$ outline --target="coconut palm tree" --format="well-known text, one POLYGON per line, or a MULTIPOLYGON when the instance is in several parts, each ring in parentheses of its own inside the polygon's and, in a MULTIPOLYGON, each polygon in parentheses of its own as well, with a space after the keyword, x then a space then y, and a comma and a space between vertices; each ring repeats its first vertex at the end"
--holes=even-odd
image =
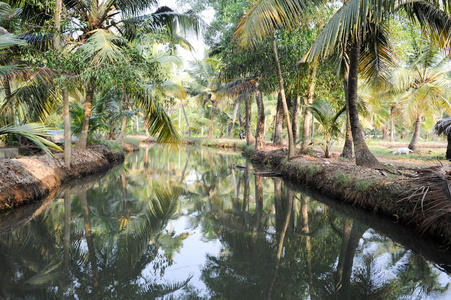
MULTIPOLYGON (((200 27, 196 16, 179 14, 166 7, 159 8, 153 14, 147 15, 142 14, 154 6, 156 1, 135 0, 131 1, 119 1, 115 0, 106 2, 88 1, 77 1, 64 1, 64 5, 74 24, 75 31, 79 30, 81 33, 77 38, 74 46, 83 45, 81 48, 87 56, 95 69, 102 67, 108 62, 116 62, 124 59, 123 52, 127 45, 127 41, 123 38, 134 39, 137 35, 138 26, 144 31, 153 31, 166 26, 173 28, 177 24, 185 28, 189 27, 197 31, 200 27), (121 16, 120 21, 117 21, 117 15, 121 16), (118 31, 122 36, 115 35, 118 31)), ((158 140, 162 142, 178 142, 178 135, 172 125, 169 118, 153 96, 152 97, 144 87, 139 92, 135 92, 135 101, 146 113, 147 122, 152 128, 151 132, 158 135, 158 140)), ((86 92, 85 115, 83 128, 78 145, 81 149, 86 147, 87 135, 91 113, 93 96, 97 89, 98 74, 94 71, 86 77, 86 92)), ((125 59, 130 61, 130 57, 125 59)))
POLYGON ((448 32, 448 14, 443 11, 437 3, 418 1, 404 1, 400 2, 386 1, 376 4, 375 2, 350 0, 339 10, 325 27, 309 51, 304 57, 302 61, 313 61, 317 59, 323 59, 335 53, 339 53, 340 57, 347 52, 349 57, 347 93, 349 100, 349 109, 354 146, 357 164, 372 167, 381 167, 381 165, 371 153, 365 143, 358 118, 357 101, 357 85, 362 43, 372 39, 380 30, 382 24, 395 12, 402 10, 406 11, 409 17, 418 21, 425 30, 429 29, 428 33, 444 45, 448 45, 447 35, 441 33, 448 32))
POLYGON ((402 94, 399 104, 403 109, 406 114, 414 123, 414 130, 412 139, 408 147, 414 151, 418 149, 420 130, 423 116, 431 116, 441 106, 450 110, 451 106, 447 100, 451 83, 450 71, 451 61, 445 54, 432 44, 428 44, 416 51, 411 57, 406 67, 399 67, 394 70, 392 90, 402 94))

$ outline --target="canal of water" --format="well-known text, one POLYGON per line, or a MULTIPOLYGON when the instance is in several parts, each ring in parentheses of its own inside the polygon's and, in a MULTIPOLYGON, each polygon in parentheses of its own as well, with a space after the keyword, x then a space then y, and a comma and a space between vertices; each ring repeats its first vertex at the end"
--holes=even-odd
POLYGON ((451 252, 434 248, 433 244, 390 222, 295 187, 278 178, 256 176, 252 165, 237 152, 221 152, 213 149, 187 148, 171 153, 159 146, 145 148, 128 157, 123 165, 112 170, 103 176, 92 177, 65 187, 56 197, 0 215, 0 299, 298 299, 451 299, 450 276, 451 252))

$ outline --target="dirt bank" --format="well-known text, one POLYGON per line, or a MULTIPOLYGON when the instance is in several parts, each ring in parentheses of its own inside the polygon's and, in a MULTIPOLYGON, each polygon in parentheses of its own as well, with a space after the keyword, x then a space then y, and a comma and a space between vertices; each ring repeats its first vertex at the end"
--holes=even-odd
POLYGON ((0 159, 0 211, 2 211, 28 203, 35 201, 47 195, 62 183, 75 178, 81 178, 88 175, 98 173, 107 170, 112 166, 124 160, 124 154, 120 151, 112 151, 105 146, 101 145, 94 145, 85 150, 75 149, 72 150, 72 159, 70 173, 64 166, 64 157, 62 153, 55 154, 55 159, 45 155, 25 157, 14 159, 0 159))
POLYGON ((286 156, 286 149, 280 149, 269 151, 255 151, 252 146, 244 149, 244 154, 256 163, 273 172, 278 172, 285 178, 297 185, 303 185, 316 190, 322 195, 336 199, 343 203, 355 206, 378 215, 389 217, 394 222, 405 225, 412 229, 419 235, 426 236, 442 244, 451 245, 451 197, 449 180, 451 180, 451 166, 443 166, 399 171, 390 167, 381 171, 357 166, 352 163, 338 160, 325 160, 320 158, 304 155, 298 155, 287 161, 286 156))

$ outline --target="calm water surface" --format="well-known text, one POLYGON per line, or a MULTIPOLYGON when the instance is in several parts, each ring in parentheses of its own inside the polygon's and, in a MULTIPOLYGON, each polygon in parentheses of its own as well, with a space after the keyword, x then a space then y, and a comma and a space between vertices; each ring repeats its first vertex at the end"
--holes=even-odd
POLYGON ((127 159, 123 166, 116 168, 101 178, 90 178, 60 192, 53 201, 42 202, 0 216, 0 299, 155 299, 442 299, 451 299, 450 277, 447 272, 451 253, 443 251, 434 252, 430 243, 422 241, 388 222, 339 205, 327 199, 314 200, 319 197, 305 191, 291 190, 280 178, 264 178, 254 175, 253 166, 237 153, 196 148, 184 149, 177 153, 168 153, 160 147, 145 148, 127 159), (236 164, 250 169, 233 168, 236 164))

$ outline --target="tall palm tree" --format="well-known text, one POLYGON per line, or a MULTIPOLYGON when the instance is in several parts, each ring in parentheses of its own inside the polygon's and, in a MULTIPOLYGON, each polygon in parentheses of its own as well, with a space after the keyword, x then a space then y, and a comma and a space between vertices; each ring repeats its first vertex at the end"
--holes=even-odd
POLYGON ((348 51, 349 58, 348 89, 350 119, 357 164, 370 167, 381 167, 381 165, 368 149, 363 136, 358 118, 357 103, 357 92, 358 74, 362 42, 368 42, 383 22, 390 17, 392 13, 397 12, 402 9, 407 12, 410 18, 417 20, 425 28, 430 28, 428 32, 444 45, 448 45, 447 34, 449 30, 449 16, 441 10, 439 4, 423 1, 384 1, 380 3, 366 1, 348 0, 325 27, 302 61, 313 61, 317 59, 323 59, 335 53, 342 55, 348 51))
MULTIPOLYGON (((152 31, 165 26, 174 26, 178 24, 185 28, 193 28, 197 31, 199 27, 198 19, 194 16, 178 14, 166 7, 160 8, 150 15, 143 14, 157 4, 155 0, 149 1, 145 0, 123 1, 114 0, 106 2, 91 1, 67 0, 64 4, 75 25, 75 29, 82 31, 76 40, 78 44, 84 44, 83 50, 90 54, 90 60, 95 64, 95 68, 102 66, 106 63, 121 59, 122 49, 127 46, 127 41, 114 33, 119 32, 124 38, 132 39, 137 36, 136 30, 140 25, 143 31, 152 31), (120 21, 116 21, 117 15, 121 16, 120 21)), ((146 111, 146 118, 154 134, 158 133, 160 142, 178 142, 178 136, 169 119, 156 100, 143 88, 136 98, 137 103, 146 111)), ((78 145, 82 148, 86 147, 87 135, 91 113, 93 96, 97 89, 98 76, 94 71, 87 80, 84 124, 78 145)))
POLYGON ((450 72, 451 61, 448 57, 434 45, 428 44, 424 48, 416 49, 416 51, 411 57, 406 67, 399 67, 394 70, 392 90, 402 94, 399 104, 407 115, 413 122, 414 128, 412 139, 408 147, 414 151, 418 149, 420 131, 423 117, 431 116, 432 113, 436 112, 438 107, 444 106, 450 110, 451 106, 447 99, 449 95, 449 90, 451 86, 451 70, 450 72))
POLYGON ((305 3, 296 1, 286 0, 261 0, 254 6, 248 12, 240 21, 234 35, 239 41, 239 43, 243 48, 254 47, 257 41, 267 36, 271 37, 273 56, 274 54, 274 63, 276 67, 278 76, 279 92, 287 125, 289 144, 288 157, 294 156, 295 147, 292 129, 285 92, 285 87, 278 55, 276 37, 276 31, 283 22, 288 27, 296 25, 299 21, 299 17, 305 9, 305 3))

